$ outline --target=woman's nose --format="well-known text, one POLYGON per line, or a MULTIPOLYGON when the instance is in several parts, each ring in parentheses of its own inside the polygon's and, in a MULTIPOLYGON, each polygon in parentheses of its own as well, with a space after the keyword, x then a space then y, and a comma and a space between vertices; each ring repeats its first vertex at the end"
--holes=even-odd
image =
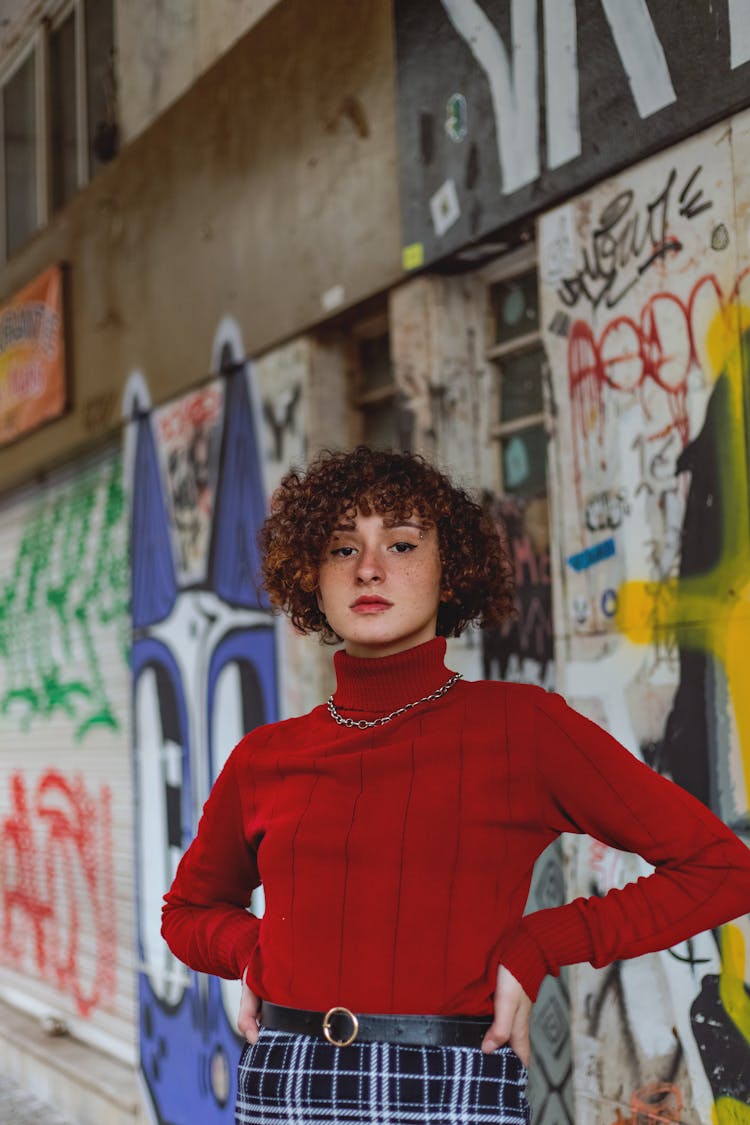
POLYGON ((357 572, 357 576, 360 581, 378 581, 382 579, 383 575, 383 565, 382 560, 378 552, 375 548, 365 548, 360 552, 357 572))

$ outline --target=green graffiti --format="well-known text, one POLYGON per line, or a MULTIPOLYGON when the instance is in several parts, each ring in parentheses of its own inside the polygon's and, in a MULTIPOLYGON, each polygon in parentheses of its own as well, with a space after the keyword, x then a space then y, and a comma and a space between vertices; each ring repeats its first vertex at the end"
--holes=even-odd
POLYGON ((23 529, 13 569, 7 580, 0 577, 0 716, 14 717, 26 732, 34 721, 61 713, 74 723, 74 736, 79 742, 97 725, 117 731, 121 725, 112 703, 100 649, 106 633, 111 635, 124 662, 129 661, 127 527, 121 456, 116 456, 105 464, 84 470, 65 491, 50 490, 37 502, 23 529))

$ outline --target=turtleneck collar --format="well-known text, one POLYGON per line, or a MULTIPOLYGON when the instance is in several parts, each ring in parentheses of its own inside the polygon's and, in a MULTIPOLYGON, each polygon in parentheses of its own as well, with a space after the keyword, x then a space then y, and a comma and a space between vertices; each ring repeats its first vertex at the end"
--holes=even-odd
POLYGON ((338 709, 349 711, 363 711, 380 714, 389 712, 432 693, 452 675, 444 663, 446 641, 444 637, 436 637, 420 645, 389 656, 374 658, 352 657, 341 649, 333 655, 337 684, 333 702, 338 709))

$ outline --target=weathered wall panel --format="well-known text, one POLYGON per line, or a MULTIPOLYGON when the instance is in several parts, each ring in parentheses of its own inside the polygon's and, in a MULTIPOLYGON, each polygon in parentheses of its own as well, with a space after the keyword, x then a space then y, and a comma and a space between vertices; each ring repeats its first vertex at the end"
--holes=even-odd
MULTIPOLYGON (((638 166, 541 218, 539 231, 543 318, 556 400, 554 504, 557 508, 558 636, 562 689, 576 705, 609 728, 630 750, 698 796, 747 840, 750 751, 746 680, 749 517, 746 426, 748 297, 746 168, 748 116, 744 114, 638 166)), ((579 1125, 639 1119, 649 1105, 670 1122, 749 1121, 750 1025, 747 996, 749 918, 657 955, 615 965, 600 973, 583 966, 573 971, 576 1089, 579 1125)), ((592 841, 573 845, 573 893, 602 893, 647 869, 644 863, 592 841)))
POLYGON ((120 455, 111 453, 76 465, 38 485, 7 497, 0 508, 0 954, 0 989, 35 1010, 59 1015, 80 1035, 134 1060, 132 804, 129 739, 126 517, 120 455))

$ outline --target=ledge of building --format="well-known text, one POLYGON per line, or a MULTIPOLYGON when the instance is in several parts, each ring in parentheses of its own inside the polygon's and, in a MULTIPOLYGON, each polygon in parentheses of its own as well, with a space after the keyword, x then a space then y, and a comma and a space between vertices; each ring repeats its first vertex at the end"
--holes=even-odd
POLYGON ((39 1020, 0 1000, 0 1067, 4 1075, 30 1094, 50 1104, 78 1125, 145 1125, 148 1119, 143 1104, 138 1074, 134 1068, 70 1036, 50 1036, 43 1031, 39 1020))

